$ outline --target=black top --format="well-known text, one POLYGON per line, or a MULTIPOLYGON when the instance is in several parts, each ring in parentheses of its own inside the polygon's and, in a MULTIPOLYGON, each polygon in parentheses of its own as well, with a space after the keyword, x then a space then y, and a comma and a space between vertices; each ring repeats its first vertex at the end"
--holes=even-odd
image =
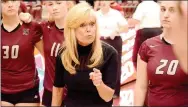
MULTIPOLYGON (((93 84, 92 80, 89 79, 89 72, 93 72, 93 68, 89 68, 86 66, 89 61, 88 60, 90 56, 91 46, 91 45, 83 47, 83 46, 78 45, 78 52, 79 56, 80 66, 76 66, 77 72, 75 75, 72 75, 64 69, 64 66, 62 65, 62 61, 60 56, 57 56, 56 65, 55 77, 54 84, 55 87, 64 87, 66 84, 68 92, 66 97, 63 102, 66 107, 83 107, 90 106, 88 107, 94 106, 98 107, 100 106, 104 107, 108 107, 112 106, 112 100, 108 102, 106 102, 100 97, 96 88, 93 84)), ((104 61, 100 66, 96 67, 96 68, 100 70, 102 74, 102 79, 104 83, 105 84, 113 89, 115 89, 116 83, 117 77, 116 79, 118 64, 117 57, 118 55, 116 50, 111 46, 103 42, 102 43, 103 57, 104 61)))

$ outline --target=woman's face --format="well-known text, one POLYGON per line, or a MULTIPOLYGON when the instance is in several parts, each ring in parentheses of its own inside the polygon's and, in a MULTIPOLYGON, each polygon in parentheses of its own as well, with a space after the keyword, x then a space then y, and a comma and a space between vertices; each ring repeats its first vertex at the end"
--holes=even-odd
POLYGON ((178 17, 180 16, 180 12, 178 8, 178 1, 161 1, 160 4, 161 11, 160 14, 161 23, 164 29, 165 28, 171 28, 175 27, 178 23, 178 20, 182 20, 178 17))
POLYGON ((67 5, 66 1, 62 1, 56 0, 58 1, 45 1, 45 3, 47 7, 48 11, 50 14, 55 20, 58 19, 64 18, 67 13, 68 9, 67 11, 67 5))
POLYGON ((76 27, 75 32, 76 38, 79 44, 83 46, 86 46, 94 42, 94 41, 96 37, 96 28, 97 30, 96 23, 96 18, 94 16, 90 15, 88 18, 88 20, 87 20, 83 23, 77 28, 76 27))
POLYGON ((112 1, 113 0, 106 1, 102 1, 104 0, 100 1, 100 7, 103 8, 109 8, 112 1))
POLYGON ((7 16, 11 17, 17 15, 18 15, 18 13, 20 6, 20 1, 16 0, 17 1, 13 0, 2 0, 1 5, 2 14, 3 16, 7 16))

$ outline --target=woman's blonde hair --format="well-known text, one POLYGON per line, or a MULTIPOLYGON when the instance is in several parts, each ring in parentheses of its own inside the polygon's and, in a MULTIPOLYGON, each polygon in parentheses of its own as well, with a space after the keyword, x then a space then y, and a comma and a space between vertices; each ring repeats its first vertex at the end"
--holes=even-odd
MULTIPOLYGON (((65 20, 64 32, 64 36, 65 40, 63 43, 63 51, 61 55, 62 62, 66 70, 71 74, 75 74, 76 72, 75 66, 78 65, 80 65, 78 53, 77 48, 77 42, 76 38, 75 29, 77 28, 83 23, 92 15, 96 17, 95 12, 89 4, 84 2, 85 3, 80 3, 71 8, 68 13, 65 20)), ((103 60, 103 56, 102 47, 98 32, 98 27, 97 27, 96 32, 95 39, 93 43, 92 44, 91 55, 88 66, 90 68, 95 67, 101 64, 103 60)), ((97 22, 96 21, 96 26, 97 26, 97 22)))

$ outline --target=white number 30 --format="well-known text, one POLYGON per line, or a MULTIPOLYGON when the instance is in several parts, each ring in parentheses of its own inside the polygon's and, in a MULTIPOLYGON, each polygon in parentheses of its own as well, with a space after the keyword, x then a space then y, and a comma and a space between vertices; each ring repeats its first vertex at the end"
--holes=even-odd
POLYGON ((17 45, 13 45, 12 48, 11 48, 8 46, 2 46, 2 49, 6 50, 4 52, 4 56, 3 57, 4 59, 8 59, 10 57, 13 59, 19 58, 18 57, 19 46, 17 45), (11 54, 10 56, 9 54, 9 49, 11 49, 11 54))
MULTIPOLYGON (((168 67, 167 74, 170 75, 175 75, 179 61, 177 60, 172 60, 169 65, 168 67)), ((159 62, 163 63, 161 65, 157 67, 156 72, 156 74, 164 74, 164 71, 160 70, 167 65, 168 61, 168 60, 163 59, 159 62)))

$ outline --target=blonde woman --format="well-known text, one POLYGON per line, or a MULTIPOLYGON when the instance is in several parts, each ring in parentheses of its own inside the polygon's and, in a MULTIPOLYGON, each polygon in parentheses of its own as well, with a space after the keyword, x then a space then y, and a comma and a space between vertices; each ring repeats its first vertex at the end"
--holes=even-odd
POLYGON ((70 107, 99 106, 108 107, 112 106, 112 98, 114 93, 114 89, 116 84, 117 66, 118 66, 117 59, 117 53, 115 49, 109 45, 100 41, 98 33, 98 29, 96 17, 95 12, 89 4, 85 3, 80 3, 73 7, 68 13, 65 22, 64 33, 65 37, 64 46, 61 53, 57 56, 56 63, 55 77, 53 90, 53 94, 52 105, 55 106, 60 106, 63 101, 63 106, 70 107), (62 94, 64 93, 63 88, 66 84, 68 92, 66 97, 62 102, 62 94))

